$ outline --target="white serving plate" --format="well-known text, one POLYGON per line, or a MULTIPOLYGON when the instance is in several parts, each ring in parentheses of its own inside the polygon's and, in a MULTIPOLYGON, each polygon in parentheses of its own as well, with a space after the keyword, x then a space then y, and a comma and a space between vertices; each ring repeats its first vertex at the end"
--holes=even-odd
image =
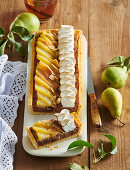
POLYGON ((83 42, 83 50, 82 61, 82 65, 83 87, 82 86, 83 93, 82 100, 83 98, 82 108, 79 117, 82 123, 82 128, 80 136, 77 137, 70 140, 65 141, 51 146, 51 148, 54 150, 50 150, 50 148, 45 148, 38 150, 35 149, 30 141, 30 140, 26 133, 25 128, 27 126, 31 127, 34 123, 40 120, 46 120, 54 118, 54 116, 52 115, 34 115, 29 112, 28 105, 28 93, 29 87, 28 89, 29 83, 29 78, 31 58, 31 42, 29 43, 28 62, 27 78, 26 87, 25 105, 24 116, 23 135, 23 141, 22 139, 23 145, 23 147, 26 152, 32 155, 38 156, 51 157, 68 157, 77 155, 83 152, 84 148, 77 148, 67 151, 67 149, 70 143, 77 140, 87 140, 87 42, 85 37, 83 36, 82 40, 83 42), (58 145, 58 148, 54 148, 57 147, 58 145))

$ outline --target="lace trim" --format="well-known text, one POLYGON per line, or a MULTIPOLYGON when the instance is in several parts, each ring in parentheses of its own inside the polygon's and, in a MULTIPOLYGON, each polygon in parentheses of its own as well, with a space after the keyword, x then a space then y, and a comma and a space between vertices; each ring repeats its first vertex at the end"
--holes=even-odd
POLYGON ((2 121, 2 131, 1 140, 0 147, 1 145, 0 152, 0 169, 3 170, 13 170, 13 155, 15 152, 15 145, 17 142, 17 137, 10 127, 9 127, 5 121, 0 118, 0 121, 2 121))
POLYGON ((12 127, 14 124, 14 122, 17 116, 17 109, 19 105, 18 103, 18 99, 17 97, 4 95, 0 95, 0 111, 1 117, 8 125, 12 127))

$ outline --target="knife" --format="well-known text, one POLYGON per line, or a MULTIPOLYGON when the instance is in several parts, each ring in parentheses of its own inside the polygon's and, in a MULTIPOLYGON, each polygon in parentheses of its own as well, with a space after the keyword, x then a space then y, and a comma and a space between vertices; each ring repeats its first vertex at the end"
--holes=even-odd
POLYGON ((92 78, 90 66, 89 57, 88 58, 87 67, 88 71, 87 69, 88 73, 87 71, 88 75, 87 80, 87 89, 90 100, 91 115, 91 119, 94 126, 94 127, 99 128, 102 126, 101 120, 97 104, 97 101, 94 89, 93 81, 92 78))

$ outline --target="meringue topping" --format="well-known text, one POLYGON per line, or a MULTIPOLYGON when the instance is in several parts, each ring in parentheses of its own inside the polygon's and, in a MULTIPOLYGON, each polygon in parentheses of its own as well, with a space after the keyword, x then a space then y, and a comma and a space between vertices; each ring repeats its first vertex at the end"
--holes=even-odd
POLYGON ((60 113, 56 113, 54 116, 56 117, 58 122, 62 127, 62 129, 66 132, 68 132, 74 130, 75 128, 74 118, 73 115, 71 115, 68 109, 63 109, 60 113))
POLYGON ((62 25, 58 32, 58 41, 59 57, 60 63, 59 63, 60 81, 61 101, 61 105, 62 103, 63 107, 74 107, 75 103, 75 99, 77 91, 77 90, 75 87, 75 67, 76 61, 74 57, 74 31, 73 26, 67 25, 62 25))

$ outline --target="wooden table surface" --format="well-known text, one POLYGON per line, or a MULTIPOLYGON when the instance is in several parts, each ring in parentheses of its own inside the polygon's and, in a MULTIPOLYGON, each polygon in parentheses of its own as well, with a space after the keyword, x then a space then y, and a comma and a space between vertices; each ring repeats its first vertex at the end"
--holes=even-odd
MULTIPOLYGON (((24 101, 19 103, 18 116, 15 122, 13 129, 18 137, 18 142, 16 146, 16 151, 14 157, 14 170, 55 170, 65 170, 69 169, 69 163, 74 162, 83 165, 85 164, 93 170, 130 170, 130 132, 129 134, 130 126, 130 78, 128 78, 125 86, 120 91, 123 97, 123 110, 120 118, 127 124, 123 127, 117 120, 113 120, 110 116, 108 111, 102 106, 100 97, 104 87, 101 81, 100 77, 103 70, 107 67, 107 63, 114 57, 118 55, 126 56, 130 56, 130 0, 59 0, 56 12, 53 18, 49 20, 46 24, 42 24, 40 28, 59 28, 61 24, 69 24, 74 26, 74 28, 82 29, 84 34, 88 41, 88 53, 90 60, 96 95, 98 100, 98 104, 102 119, 103 127, 108 130, 108 133, 115 136, 117 140, 117 153, 106 158, 93 166, 92 165, 93 155, 92 151, 87 148, 85 150, 81 155, 69 158, 48 158, 31 156, 24 151, 22 144, 22 134, 24 111, 24 101)), ((24 0, 6 0, 1 0, 0 5, 0 25, 8 32, 9 25, 18 14, 25 11, 24 0)), ((88 139, 94 146, 96 151, 99 145, 100 138, 105 142, 106 149, 108 149, 108 140, 102 136, 102 132, 97 131, 92 125, 90 117, 89 104, 88 107, 88 139)), ((23 60, 16 52, 9 56, 10 60, 23 60)))

